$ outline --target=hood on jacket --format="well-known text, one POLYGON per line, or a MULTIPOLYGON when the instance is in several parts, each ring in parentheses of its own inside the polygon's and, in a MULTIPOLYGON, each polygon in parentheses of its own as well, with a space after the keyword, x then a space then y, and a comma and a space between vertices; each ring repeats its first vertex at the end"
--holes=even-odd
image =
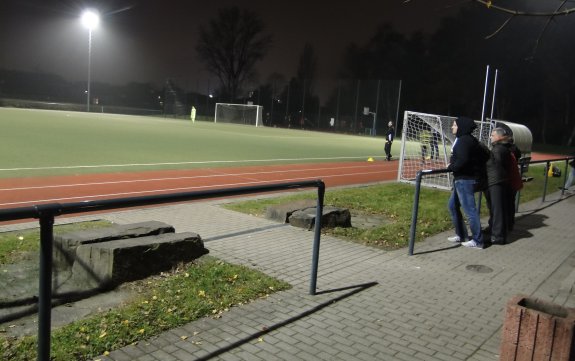
POLYGON ((456 119, 456 122, 458 129, 456 133, 456 137, 459 137, 463 135, 470 134, 473 132, 473 131, 477 126, 473 120, 470 118, 461 116, 456 119))

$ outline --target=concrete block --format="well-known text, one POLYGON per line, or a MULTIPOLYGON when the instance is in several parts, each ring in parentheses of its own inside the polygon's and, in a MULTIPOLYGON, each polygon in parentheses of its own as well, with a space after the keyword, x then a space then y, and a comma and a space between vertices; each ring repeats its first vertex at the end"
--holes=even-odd
POLYGON ((283 204, 275 205, 267 207, 266 210, 265 218, 283 223, 289 223, 289 217, 295 212, 302 209, 313 207, 318 204, 316 200, 306 199, 308 200, 299 200, 283 204))
POLYGON ((72 268, 72 275, 75 283, 95 287, 107 287, 117 285, 121 283, 144 278, 154 274, 169 270, 180 262, 188 262, 208 253, 200 236, 195 233, 187 232, 185 233, 169 233, 152 236, 115 240, 106 242, 83 244, 76 248, 76 260, 72 268))
POLYGON ((149 221, 130 224, 120 225, 114 225, 107 227, 77 231, 54 236, 54 245, 53 258, 54 266, 60 269, 73 266, 75 253, 76 248, 80 245, 100 242, 104 242, 112 240, 132 238, 154 235, 169 233, 175 233, 174 227, 168 224, 157 221, 149 221))
MULTIPOLYGON (((323 208, 322 219, 322 228, 347 227, 351 227, 351 215, 348 209, 339 208, 327 206, 323 208)), ((311 207, 296 211, 289 217, 289 224, 296 227, 304 228, 308 230, 313 230, 315 227, 316 207, 311 207)))

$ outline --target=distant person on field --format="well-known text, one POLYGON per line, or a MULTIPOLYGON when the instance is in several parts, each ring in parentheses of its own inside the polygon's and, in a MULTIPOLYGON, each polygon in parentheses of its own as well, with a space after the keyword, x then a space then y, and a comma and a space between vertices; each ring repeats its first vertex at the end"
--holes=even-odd
POLYGON ((487 187, 485 195, 489 212, 488 230, 491 232, 491 244, 505 244, 507 240, 509 218, 510 212, 509 207, 513 206, 510 200, 512 192, 510 180, 510 170, 512 165, 511 154, 508 144, 508 136, 506 130, 502 128, 494 128, 491 133, 491 156, 486 164, 487 174, 487 187))
POLYGON ((439 159, 439 150, 438 143, 440 139, 440 137, 439 132, 438 132, 434 129, 433 129, 431 134, 430 147, 430 158, 433 159, 439 159))
POLYGON ((453 174, 453 190, 448 203, 448 207, 455 230, 457 234, 447 239, 452 242, 459 242, 466 247, 479 249, 483 249, 483 240, 479 212, 476 206, 476 202, 474 194, 480 178, 484 160, 480 158, 482 150, 477 139, 472 135, 472 131, 476 128, 476 124, 472 119, 465 117, 458 117, 453 123, 451 128, 453 133, 456 137, 451 150, 450 162, 448 168, 453 174), (461 212, 462 207, 470 227, 471 235, 468 241, 468 232, 466 224, 461 212))
POLYGON ((428 146, 430 146, 431 140, 431 133, 428 127, 425 127, 425 128, 421 130, 419 135, 420 137, 421 156, 422 160, 422 165, 424 165, 426 159, 430 159, 428 155, 428 146))
POLYGON ((392 157, 391 153, 391 149, 394 138, 395 132, 394 128, 393 123, 394 122, 390 121, 388 123, 388 128, 386 134, 386 141, 384 149, 385 149, 386 159, 388 161, 390 161, 392 157))

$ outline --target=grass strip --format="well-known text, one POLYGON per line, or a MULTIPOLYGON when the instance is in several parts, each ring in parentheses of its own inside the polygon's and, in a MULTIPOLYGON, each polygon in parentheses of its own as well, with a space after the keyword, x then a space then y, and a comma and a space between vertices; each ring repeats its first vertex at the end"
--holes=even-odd
MULTIPOLYGON (((408 245, 414 199, 414 185, 402 183, 386 183, 371 186, 336 189, 326 189, 325 204, 336 207, 346 208, 353 212, 382 216, 389 221, 378 227, 367 229, 353 227, 345 228, 324 229, 322 232, 358 243, 386 250, 398 249, 408 245)), ((416 241, 420 241, 428 237, 453 228, 447 207, 450 192, 436 189, 422 187, 421 191, 417 224, 416 241)), ((306 192, 299 194, 270 198, 251 200, 226 204, 227 209, 257 216, 265 215, 267 207, 302 199, 316 199, 316 193, 306 192)), ((545 179, 544 165, 532 165, 526 175, 534 178, 525 184, 520 196, 520 202, 524 203, 542 197, 545 179)), ((563 185, 564 177, 547 177, 547 194, 556 192, 558 187, 563 185)), ((485 216, 489 215, 484 197, 481 204, 481 215, 485 216)))
MULTIPOLYGON (((12 231, 0 233, 0 265, 17 263, 17 262, 28 259, 32 254, 36 257, 39 250, 40 242, 40 228, 36 228, 19 231, 12 231)), ((54 234, 58 234, 89 229, 101 228, 112 224, 111 222, 103 220, 94 221, 80 222, 70 224, 58 225, 54 226, 54 234)))
MULTIPOLYGON (((272 278, 262 273, 243 266, 228 264, 207 255, 196 261, 177 268, 171 273, 149 278, 139 284, 141 294, 129 304, 89 318, 80 320, 52 332, 51 355, 53 361, 84 360, 91 359, 99 355, 106 355, 113 350, 140 342, 164 331, 178 327, 204 316, 219 317, 231 307, 241 305, 257 298, 265 297, 274 292, 290 288, 289 284, 272 278)), ((13 338, 0 336, 0 359, 17 361, 36 360, 36 336, 13 338)), ((195 334, 182 334, 179 338, 193 342, 195 334)))

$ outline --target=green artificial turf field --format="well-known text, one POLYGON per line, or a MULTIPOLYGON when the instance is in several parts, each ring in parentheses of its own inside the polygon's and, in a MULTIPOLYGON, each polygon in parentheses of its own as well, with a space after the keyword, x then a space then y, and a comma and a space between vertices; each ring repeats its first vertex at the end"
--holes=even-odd
MULTIPOLYGON (((0 108, 0 115, 2 163, 0 167, 0 177, 22 177, 48 175, 79 174, 93 172, 122 172, 147 170, 291 163, 365 160, 369 157, 383 158, 384 140, 380 137, 356 136, 298 130, 200 122, 193 123, 189 121, 169 118, 58 111, 0 108)), ((394 146, 395 155, 399 149, 398 141, 394 146)))

